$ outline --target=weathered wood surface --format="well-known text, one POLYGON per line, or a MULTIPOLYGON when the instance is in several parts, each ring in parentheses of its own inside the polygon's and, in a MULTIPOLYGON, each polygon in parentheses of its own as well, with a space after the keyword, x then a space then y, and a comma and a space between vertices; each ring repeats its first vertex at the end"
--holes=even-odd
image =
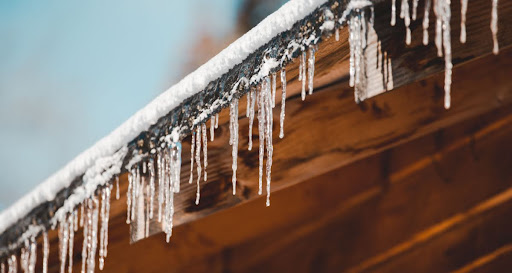
POLYGON ((506 216, 512 212, 512 169, 508 167, 512 159, 512 108, 505 106, 447 129, 440 129, 420 138, 306 180, 301 183, 274 193, 272 206, 266 209, 262 200, 257 200, 175 228, 170 244, 166 244, 162 234, 130 245, 124 233, 128 231, 123 214, 112 219, 109 253, 105 271, 112 272, 335 272, 345 271, 364 272, 370 270, 396 272, 403 268, 407 272, 445 272, 462 268, 475 260, 511 243, 512 238, 507 231, 511 229, 512 221, 506 216))
MULTIPOLYGON (((303 272, 313 267, 323 271, 359 270, 401 267, 418 257, 406 255, 444 238, 466 226, 472 231, 487 223, 479 217, 494 209, 485 210, 436 232, 436 226, 489 200, 512 185, 511 174, 508 167, 512 150, 508 140, 512 134, 511 99, 512 50, 504 50, 499 57, 489 56, 456 69, 454 73, 454 101, 453 110, 442 110, 442 73, 378 97, 359 106, 353 105, 350 88, 342 84, 330 86, 301 102, 299 96, 292 97, 288 103, 288 120, 285 140, 276 141, 273 193, 271 208, 265 208, 264 199, 259 198, 228 210, 224 209, 246 199, 230 196, 230 170, 217 175, 215 165, 230 164, 229 151, 220 152, 228 141, 225 125, 217 131, 217 140, 210 145, 209 177, 223 177, 223 183, 216 181, 210 186, 202 187, 202 201, 207 200, 208 214, 200 210, 188 211, 189 218, 182 218, 183 210, 175 218, 183 224, 176 227, 170 244, 166 244, 163 234, 129 245, 129 226, 125 224, 126 202, 126 176, 121 177, 122 199, 112 202, 109 252, 105 272, 120 272, 202 271, 265 272, 291 270, 303 272), (424 94, 433 90, 439 90, 430 97, 424 94), (313 127, 302 127, 300 119, 313 127), (199 219, 214 211, 215 215, 199 219), (389 141, 379 145, 381 138, 389 141), (311 159, 300 155, 310 153, 311 159), (349 144, 356 148, 347 150, 349 144)), ((250 199, 256 196, 257 178, 256 165, 251 168, 239 172, 241 187, 250 199)), ((477 252, 446 266, 451 270, 462 268, 502 245, 484 245, 477 252)), ((80 230, 75 239, 75 272, 79 270, 82 235, 80 230)), ((50 255, 51 272, 58 272, 58 255, 50 255)), ((52 253, 58 253, 56 233, 51 232, 52 253)), ((193 190, 187 201, 193 208, 193 190)), ((496 218, 506 221, 507 217, 497 213, 496 218)), ((447 247, 458 242, 453 240, 440 247, 447 247)), ((498 207, 509 204, 503 201, 498 207)), ((247 142, 241 138, 242 147, 247 142)), ((505 244, 507 238, 498 241, 505 244)))

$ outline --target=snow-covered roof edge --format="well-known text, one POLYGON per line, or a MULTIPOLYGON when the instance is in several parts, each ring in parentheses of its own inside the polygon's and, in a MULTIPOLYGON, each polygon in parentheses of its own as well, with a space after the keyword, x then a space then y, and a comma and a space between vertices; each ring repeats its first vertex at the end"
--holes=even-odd
POLYGON ((313 11, 319 6, 326 2, 326 0, 291 0, 265 19, 259 24, 206 63, 167 90, 134 115, 115 130, 88 149, 80 154, 63 168, 47 179, 33 190, 0 214, 0 234, 28 214, 39 205, 53 200, 58 192, 70 186, 73 181, 85 173, 98 159, 110 156, 125 146, 162 117, 181 104, 184 100, 205 89, 210 82, 220 77, 234 66, 240 63, 252 53, 267 43, 278 34, 289 29, 297 22, 313 11))

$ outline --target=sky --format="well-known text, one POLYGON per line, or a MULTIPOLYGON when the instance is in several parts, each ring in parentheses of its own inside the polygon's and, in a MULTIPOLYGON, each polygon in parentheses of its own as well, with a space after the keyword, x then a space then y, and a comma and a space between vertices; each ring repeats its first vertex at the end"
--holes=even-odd
POLYGON ((197 32, 205 32, 220 39, 234 30, 238 0, 196 0, 192 1, 162 0, 139 1, 131 0, 88 1, 65 0, 19 0, 15 1, 0 1, 0 152, 0 210, 5 209, 84 150, 109 133, 159 94, 178 81, 182 75, 180 67, 186 60, 184 56, 190 55, 189 47, 197 38, 197 32))

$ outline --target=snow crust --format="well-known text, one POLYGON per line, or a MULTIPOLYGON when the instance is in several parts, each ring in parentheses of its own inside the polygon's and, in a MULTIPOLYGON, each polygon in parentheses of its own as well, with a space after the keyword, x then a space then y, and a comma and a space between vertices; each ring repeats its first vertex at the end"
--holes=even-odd
MULTIPOLYGON (((106 157, 110 157, 125 146, 142 132, 146 130, 160 118, 178 106, 182 101, 206 88, 207 84, 228 72, 231 68, 240 63, 251 54, 281 32, 291 29, 294 23, 306 16, 327 0, 291 0, 274 13, 270 15, 254 28, 245 34, 213 58, 164 92, 108 135, 100 140, 94 145, 80 154, 61 169, 47 179, 33 190, 0 214, 0 233, 2 233, 9 227, 29 213, 32 209, 45 202, 53 200, 58 192, 62 189, 68 187, 75 178, 83 174, 99 160, 106 157)), ((96 184, 93 178, 86 182, 96 184)))

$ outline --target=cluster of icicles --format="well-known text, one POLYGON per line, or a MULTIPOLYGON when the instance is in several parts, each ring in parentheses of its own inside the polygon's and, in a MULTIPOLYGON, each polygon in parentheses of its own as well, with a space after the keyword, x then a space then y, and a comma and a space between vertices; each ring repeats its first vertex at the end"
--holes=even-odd
MULTIPOLYGON (((445 92, 444 105, 447 110, 451 105, 451 99, 452 67, 453 69, 452 58, 450 25, 451 13, 451 0, 425 0, 424 13, 422 24, 423 32, 423 44, 427 45, 429 41, 428 26, 429 28, 429 15, 432 8, 436 17, 435 28, 435 36, 434 41, 437 48, 437 56, 442 57, 444 53, 445 64, 445 79, 444 88, 445 92)), ((403 19, 406 27, 406 43, 408 46, 411 42, 411 32, 410 27, 411 19, 416 21, 417 15, 417 9, 419 0, 412 0, 412 14, 411 16, 409 0, 401 0, 400 11, 399 17, 403 19)), ((490 26, 493 42, 493 53, 496 55, 500 52, 497 38, 498 26, 498 0, 491 0, 492 9, 490 26)), ((468 0, 461 0, 460 43, 466 43, 466 16, 468 0)), ((393 27, 396 23, 396 0, 392 0, 391 23, 393 27)))
MULTIPOLYGON (((77 208, 59 222, 58 227, 59 249, 60 272, 65 273, 67 264, 67 272, 72 273, 73 263, 74 236, 80 226, 83 228, 82 260, 81 273, 91 273, 95 271, 97 252, 99 256, 99 269, 103 269, 107 254, 108 236, 108 229, 112 184, 99 189, 99 197, 93 196, 85 200, 80 207, 80 217, 77 208)), ((21 249, 20 259, 19 263, 23 272, 28 273, 35 273, 35 269, 37 257, 37 244, 36 237, 34 235, 25 241, 24 245, 21 249)), ((48 232, 45 231, 42 236, 43 257, 42 264, 44 273, 48 273, 49 245, 48 232)), ((7 273, 18 273, 18 264, 16 255, 12 255, 7 258, 7 273)), ((6 267, 5 263, 0 263, 0 273, 6 273, 6 267)), ((117 188, 116 198, 119 199, 119 188, 117 188)))
MULTIPOLYGON (((127 208, 127 223, 136 225, 138 237, 146 237, 150 235, 150 222, 155 218, 162 226, 168 243, 172 233, 174 209, 174 194, 180 192, 181 157, 182 149, 181 143, 177 137, 168 137, 162 138, 164 144, 154 156, 131 167, 128 177, 127 208)), ((85 200, 79 208, 80 216, 77 208, 58 222, 60 272, 72 272, 74 235, 80 225, 83 229, 82 260, 81 273, 94 273, 97 253, 98 253, 99 270, 103 269, 107 254, 109 213, 112 184, 100 189, 98 197, 93 196, 85 200)), ((252 134, 255 115, 258 119, 259 143, 259 181, 258 194, 263 194, 263 178, 266 178, 266 205, 270 206, 270 193, 273 147, 272 139, 273 131, 273 109, 276 105, 276 83, 277 73, 273 72, 262 78, 259 85, 250 89, 247 95, 246 117, 249 119, 248 150, 253 150, 252 134)), ((369 25, 373 26, 373 6, 369 0, 352 0, 339 22, 341 26, 346 21, 349 27, 350 61, 350 86, 354 87, 355 100, 359 102, 366 98, 365 50, 367 46, 367 30, 369 25), (365 12, 367 7, 371 8, 369 17, 365 12)), ((439 56, 445 55, 445 107, 450 108, 450 92, 452 67, 451 58, 450 25, 450 0, 433 0, 433 9, 436 16, 436 31, 435 42, 439 56)), ((190 172, 189 183, 196 182, 197 188, 195 204, 200 203, 200 180, 207 181, 207 130, 206 122, 196 126, 191 135, 190 172), (194 180, 194 170, 198 176, 194 180)), ((236 195, 237 169, 239 142, 239 99, 233 97, 230 104, 229 143, 232 147, 232 192, 236 195)), ((306 87, 310 96, 313 92, 316 44, 303 49, 299 57, 299 73, 298 80, 302 82, 301 99, 306 99, 306 87)), ((24 273, 35 273, 37 246, 36 237, 30 237, 21 249, 20 264, 24 273)), ((400 18, 404 19, 406 30, 406 45, 411 43, 410 21, 417 18, 418 0, 412 0, 412 13, 408 0, 402 0, 400 8, 400 18)), ((283 67, 280 73, 282 92, 281 100, 279 137, 284 138, 284 129, 286 90, 286 71, 283 67)), ((497 54, 499 50, 497 39, 497 8, 498 0, 492 0, 491 30, 494 44, 493 53, 497 54)), ((0 273, 17 273, 18 264, 16 255, 12 255, 0 264, 0 273)), ((428 44, 429 14, 432 0, 426 0, 423 21, 423 44, 428 44)), ((460 42, 466 43, 466 30, 465 26, 467 5, 467 0, 461 0, 461 25, 460 42)), ((49 250, 48 232, 43 232, 43 273, 47 273, 49 250)), ((210 141, 214 141, 214 132, 219 123, 219 114, 210 117, 210 141)), ((396 0, 392 2, 391 26, 396 24, 396 0)), ((119 178, 115 177, 116 199, 119 199, 119 178)), ((339 29, 335 28, 335 39, 339 41, 339 29)))

